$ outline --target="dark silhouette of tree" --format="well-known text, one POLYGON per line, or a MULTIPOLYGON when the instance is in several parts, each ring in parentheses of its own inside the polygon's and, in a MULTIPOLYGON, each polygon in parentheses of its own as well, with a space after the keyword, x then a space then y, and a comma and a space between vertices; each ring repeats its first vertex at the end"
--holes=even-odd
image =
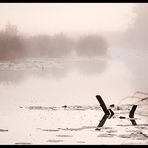
POLYGON ((108 47, 107 43, 103 38, 98 35, 92 35, 84 36, 80 38, 77 43, 69 37, 66 35, 62 33, 56 34, 52 36, 45 34, 36 35, 32 36, 25 36, 21 35, 18 31, 17 26, 16 26, 9 23, 5 26, 5 29, 0 31, 0 60, 11 60, 20 58, 35 57, 59 57, 68 56, 76 51, 80 56, 83 55, 91 56, 96 55, 94 56, 101 55, 105 55, 107 51, 107 47, 108 47))
POLYGON ((17 27, 8 23, 6 26, 6 27, 4 31, 0 31, 0 59, 3 60, 15 59, 23 55, 23 40, 18 34, 17 27))
POLYGON ((18 30, 16 25, 11 25, 10 22, 8 22, 5 27, 5 33, 9 35, 10 35, 14 36, 12 35, 17 35, 18 34, 18 30))

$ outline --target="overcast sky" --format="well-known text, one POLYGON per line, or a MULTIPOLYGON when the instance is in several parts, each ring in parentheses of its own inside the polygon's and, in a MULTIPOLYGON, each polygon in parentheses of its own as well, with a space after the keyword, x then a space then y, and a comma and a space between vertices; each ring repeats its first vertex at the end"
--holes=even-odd
POLYGON ((50 34, 59 32, 72 33, 86 33, 116 31, 123 31, 126 29, 132 15, 133 15, 133 11, 134 3, 102 3, 0 3, 0 29, 4 28, 4 27, 8 21, 12 24, 17 25, 20 32, 33 34, 44 33, 50 33, 50 34))

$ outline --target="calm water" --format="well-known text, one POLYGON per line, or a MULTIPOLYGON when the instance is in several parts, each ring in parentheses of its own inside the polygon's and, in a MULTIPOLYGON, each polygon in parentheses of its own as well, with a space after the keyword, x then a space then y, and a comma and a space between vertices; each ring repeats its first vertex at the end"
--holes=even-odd
POLYGON ((45 144, 106 144, 148 144, 148 124, 147 116, 141 116, 139 110, 136 111, 135 118, 137 125, 133 125, 128 117, 128 112, 131 107, 126 106, 118 111, 114 108, 115 115, 111 119, 107 119, 103 126, 98 128, 97 127, 100 123, 103 116, 103 112, 99 106, 68 106, 66 109, 62 107, 44 107, 31 106, 27 107, 23 107, 17 108, 16 112, 12 112, 8 114, 4 114, 0 113, 0 144, 45 144), (120 115, 126 117, 126 119, 119 119, 120 115))
MULTIPOLYGON (((91 144, 128 144, 136 142, 136 143, 147 144, 147 114, 142 113, 147 107, 146 105, 145 109, 138 107, 136 115, 139 126, 133 127, 129 120, 122 121, 118 119, 118 114, 112 119, 107 121, 100 133, 96 132, 95 129, 102 117, 103 113, 96 98, 95 99, 96 94, 100 94, 104 100, 108 105, 114 103, 116 104, 121 103, 122 98, 132 95, 136 91, 143 91, 148 92, 147 88, 147 75, 148 73, 146 67, 148 57, 146 51, 130 51, 128 55, 124 49, 110 49, 107 57, 84 57, 54 58, 37 58, 11 62, 0 62, 0 122, 0 144, 17 144, 21 143, 28 144, 56 144, 66 143, 75 144, 82 144, 86 143, 91 144), (71 108, 68 111, 62 108, 63 105, 71 106, 78 105, 79 110, 71 108), (38 106, 37 108, 33 108, 30 106, 38 106), (116 140, 110 140, 113 136, 116 140), (138 115, 145 115, 142 118, 138 115)), ((128 116, 128 112, 123 110, 122 114, 128 116)), ((128 103, 136 101, 133 97, 128 103)))
POLYGON ((108 104, 117 103, 124 97, 132 94, 136 89, 134 88, 132 83, 133 75, 132 71, 127 66, 125 62, 115 54, 114 55, 110 54, 109 56, 105 57, 82 57, 84 58, 76 57, 62 58, 58 59, 54 58, 34 59, 29 59, 24 61, 8 62, 0 62, 0 91, 1 109, 4 108, 25 105, 59 106, 64 105, 93 105, 98 103, 95 97, 96 94, 100 94, 108 104))

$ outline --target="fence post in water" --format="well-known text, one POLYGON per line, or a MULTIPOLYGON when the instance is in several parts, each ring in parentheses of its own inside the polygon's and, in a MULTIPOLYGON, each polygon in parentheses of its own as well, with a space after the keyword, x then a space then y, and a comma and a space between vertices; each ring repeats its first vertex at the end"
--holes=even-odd
POLYGON ((111 119, 114 114, 114 113, 111 109, 107 109, 109 110, 111 114, 110 113, 109 119, 111 119))
POLYGON ((133 105, 131 110, 129 114, 130 119, 131 118, 134 118, 134 113, 137 107, 137 105, 133 105))
POLYGON ((96 130, 100 130, 99 127, 102 127, 105 123, 108 117, 108 115, 104 115, 101 120, 96 129, 96 130))
POLYGON ((102 108, 105 114, 106 115, 110 115, 109 111, 106 106, 103 100, 100 95, 96 95, 97 100, 99 101, 100 105, 102 108))
POLYGON ((136 121, 134 119, 130 119, 130 120, 132 124, 133 125, 137 125, 136 121))

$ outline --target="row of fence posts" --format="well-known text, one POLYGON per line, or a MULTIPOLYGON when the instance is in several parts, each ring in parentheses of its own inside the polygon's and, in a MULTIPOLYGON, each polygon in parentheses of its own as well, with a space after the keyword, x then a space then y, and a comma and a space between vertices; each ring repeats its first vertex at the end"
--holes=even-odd
MULTIPOLYGON (((114 113, 111 109, 107 109, 107 108, 101 96, 100 95, 96 95, 96 97, 98 101, 99 102, 101 107, 104 112, 104 115, 100 121, 96 129, 97 130, 101 129, 98 127, 102 127, 105 123, 107 119, 111 119, 114 115, 114 113)), ((132 124, 133 125, 137 125, 137 124, 134 118, 134 114, 137 107, 137 105, 133 105, 132 108, 129 113, 129 117, 132 124)), ((126 118, 121 116, 120 119, 124 119, 126 118)), ((114 106, 113 104, 112 106, 114 106)))

